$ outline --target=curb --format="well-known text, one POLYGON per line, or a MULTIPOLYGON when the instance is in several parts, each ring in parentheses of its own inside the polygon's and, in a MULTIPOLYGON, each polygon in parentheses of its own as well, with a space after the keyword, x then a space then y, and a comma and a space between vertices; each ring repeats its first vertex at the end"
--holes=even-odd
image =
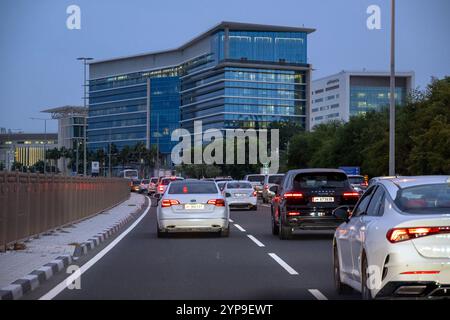
POLYGON ((138 206, 136 210, 125 217, 111 227, 96 235, 86 241, 75 248, 73 255, 64 255, 60 256, 25 276, 18 279, 9 285, 0 289, 0 300, 16 300, 21 298, 25 294, 35 289, 59 272, 66 268, 76 260, 90 251, 115 234, 131 221, 135 219, 133 215, 142 211, 147 202, 143 202, 142 206, 138 206))

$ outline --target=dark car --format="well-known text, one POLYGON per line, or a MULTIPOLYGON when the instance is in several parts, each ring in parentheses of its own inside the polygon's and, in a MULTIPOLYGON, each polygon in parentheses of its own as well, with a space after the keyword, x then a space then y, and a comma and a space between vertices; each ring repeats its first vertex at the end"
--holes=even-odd
POLYGON ((291 170, 287 172, 280 186, 275 188, 276 194, 272 201, 272 234, 279 235, 280 239, 289 239, 295 229, 309 229, 316 230, 333 229, 340 225, 343 221, 333 216, 332 211, 339 206, 344 205, 351 207, 355 205, 359 198, 359 193, 352 188, 347 176, 344 171, 337 169, 300 169, 296 170, 291 170))

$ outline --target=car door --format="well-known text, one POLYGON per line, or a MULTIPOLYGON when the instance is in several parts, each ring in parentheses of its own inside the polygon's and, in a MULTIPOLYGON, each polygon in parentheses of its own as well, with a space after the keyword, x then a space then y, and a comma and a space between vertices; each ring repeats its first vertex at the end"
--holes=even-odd
POLYGON ((351 247, 351 251, 354 279, 361 283, 361 263, 362 253, 367 235, 369 231, 379 218, 379 210, 380 203, 384 198, 384 189, 380 186, 374 186, 373 188, 372 195, 369 197, 368 204, 365 210, 360 210, 358 218, 355 220, 353 234, 352 232, 350 241, 351 247))
POLYGON ((353 279, 355 279, 355 269, 353 261, 352 242, 355 241, 355 238, 359 237, 357 229, 360 228, 361 222, 361 216, 366 210, 369 204, 372 195, 375 189, 374 187, 370 187, 364 194, 360 199, 353 210, 350 220, 343 226, 345 228, 341 231, 339 231, 340 235, 340 241, 341 263, 341 268, 347 275, 353 279))

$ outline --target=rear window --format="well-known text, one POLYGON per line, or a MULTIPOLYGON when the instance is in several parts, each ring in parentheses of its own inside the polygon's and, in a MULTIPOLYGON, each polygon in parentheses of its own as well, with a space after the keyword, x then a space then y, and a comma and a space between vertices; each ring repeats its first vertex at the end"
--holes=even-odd
POLYGON ((151 181, 151 183, 157 183, 158 182, 158 178, 152 178, 151 181))
POLYGON ((268 179, 268 183, 275 184, 281 184, 281 182, 284 176, 282 175, 275 175, 273 176, 269 176, 268 179))
POLYGON ((147 179, 143 179, 141 182, 141 183, 146 184, 150 183, 149 182, 149 180, 147 179))
POLYGON ((170 182, 184 180, 181 178, 165 178, 167 179, 163 179, 161 182, 162 185, 168 185, 170 182))
POLYGON ((365 182, 364 177, 348 177, 349 182, 352 184, 361 184, 365 182))
POLYGON ((263 182, 265 177, 264 175, 252 175, 247 177, 247 180, 251 182, 263 182))
POLYGON ((227 189, 253 189, 252 185, 250 183, 242 182, 232 182, 227 184, 227 189))
POLYGON ((141 182, 137 180, 133 180, 132 183, 134 185, 139 185, 140 183, 141 182))
POLYGON ((431 184, 425 185, 416 186, 400 189, 397 193, 395 201, 396 205, 404 212, 421 214, 440 213, 450 213, 450 184, 431 184))
POLYGON ((294 179, 294 189, 323 188, 334 188, 345 187, 348 185, 348 181, 347 177, 344 173, 328 172, 319 172, 317 173, 305 173, 296 175, 294 179))
POLYGON ((217 187, 214 182, 208 182, 176 182, 171 184, 168 193, 171 194, 214 194, 218 193, 217 187))

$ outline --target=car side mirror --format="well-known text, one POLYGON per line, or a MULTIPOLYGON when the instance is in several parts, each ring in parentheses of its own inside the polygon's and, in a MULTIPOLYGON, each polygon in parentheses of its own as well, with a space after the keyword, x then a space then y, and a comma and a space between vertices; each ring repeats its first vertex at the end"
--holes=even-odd
POLYGON ((338 219, 348 222, 350 219, 351 213, 351 209, 347 206, 341 206, 333 210, 332 214, 338 219))

